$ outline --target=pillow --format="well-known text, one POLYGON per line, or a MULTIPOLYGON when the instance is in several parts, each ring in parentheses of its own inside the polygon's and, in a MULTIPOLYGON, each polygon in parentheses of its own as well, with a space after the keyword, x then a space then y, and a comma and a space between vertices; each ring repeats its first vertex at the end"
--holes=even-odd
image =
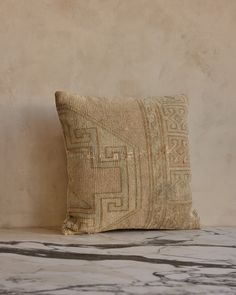
POLYGON ((67 216, 62 227, 63 234, 93 233, 119 229, 199 229, 199 218, 196 211, 192 211, 192 205, 190 185, 190 169, 188 145, 187 116, 187 99, 185 95, 139 98, 111 98, 74 95, 63 92, 56 92, 56 106, 64 134, 67 157, 68 182, 67 205, 67 216))

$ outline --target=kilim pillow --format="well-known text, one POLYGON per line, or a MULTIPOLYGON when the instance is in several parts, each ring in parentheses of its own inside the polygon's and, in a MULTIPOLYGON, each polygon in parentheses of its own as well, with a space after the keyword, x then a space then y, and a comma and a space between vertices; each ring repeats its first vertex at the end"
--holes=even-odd
POLYGON ((74 95, 63 92, 56 92, 56 106, 64 133, 67 156, 68 182, 67 205, 67 216, 62 227, 64 234, 94 233, 117 229, 194 229, 199 228, 199 218, 196 211, 192 211, 192 205, 190 185, 190 168, 188 146, 187 115, 188 100, 185 95, 139 98, 111 98, 74 95))

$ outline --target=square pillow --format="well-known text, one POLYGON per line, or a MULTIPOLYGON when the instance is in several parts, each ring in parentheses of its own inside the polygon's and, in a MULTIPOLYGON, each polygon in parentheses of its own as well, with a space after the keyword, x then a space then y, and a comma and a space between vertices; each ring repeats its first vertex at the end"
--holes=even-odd
POLYGON ((188 145, 187 114, 188 101, 185 95, 139 98, 116 98, 94 97, 70 94, 63 92, 56 92, 56 106, 64 134, 67 157, 68 182, 67 203, 67 216, 62 227, 63 234, 95 233, 117 229, 195 229, 199 228, 199 218, 195 210, 192 211, 192 203, 190 185, 190 167, 188 145))

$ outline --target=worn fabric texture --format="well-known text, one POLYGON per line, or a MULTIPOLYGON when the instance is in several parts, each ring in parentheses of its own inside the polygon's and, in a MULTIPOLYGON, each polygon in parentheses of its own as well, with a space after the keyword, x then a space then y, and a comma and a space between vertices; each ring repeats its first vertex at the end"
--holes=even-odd
POLYGON ((67 157, 68 181, 67 216, 62 227, 63 234, 93 233, 117 229, 192 229, 199 228, 199 217, 195 210, 192 211, 192 202, 190 186, 190 167, 188 145, 187 114, 188 101, 185 95, 139 98, 115 98, 93 97, 74 95, 63 92, 56 92, 56 105, 64 134, 67 157))

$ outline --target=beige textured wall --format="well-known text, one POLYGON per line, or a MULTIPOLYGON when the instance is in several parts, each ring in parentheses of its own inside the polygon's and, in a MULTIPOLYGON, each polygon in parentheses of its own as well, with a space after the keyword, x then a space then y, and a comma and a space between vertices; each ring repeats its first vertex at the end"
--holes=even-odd
POLYGON ((190 98, 190 132, 191 158, 193 174, 192 185, 194 202, 201 216, 203 225, 236 225, 236 60, 236 0, 230 0, 56 0, 0 0, 0 226, 54 226, 59 224, 65 215, 66 168, 62 134, 54 105, 54 90, 66 90, 90 95, 135 96, 186 93, 190 98))

